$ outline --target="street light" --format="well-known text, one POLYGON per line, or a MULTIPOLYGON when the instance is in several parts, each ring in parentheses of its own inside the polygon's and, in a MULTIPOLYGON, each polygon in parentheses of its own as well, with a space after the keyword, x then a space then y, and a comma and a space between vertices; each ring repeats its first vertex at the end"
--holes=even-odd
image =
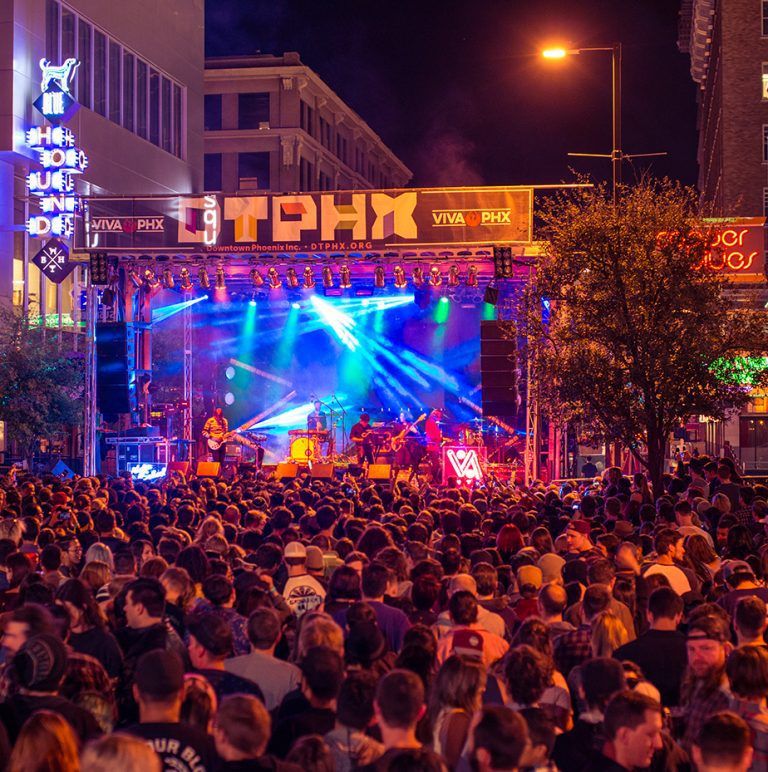
POLYGON ((612 150, 610 155, 604 154, 582 153, 568 153, 572 156, 610 158, 612 162, 613 182, 613 194, 614 204, 616 200, 618 187, 621 183, 621 163, 624 156, 621 149, 621 68, 622 50, 621 43, 617 43, 610 46, 584 47, 575 49, 555 48, 546 49, 541 52, 544 59, 563 59, 567 56, 590 52, 610 52, 612 61, 612 150))

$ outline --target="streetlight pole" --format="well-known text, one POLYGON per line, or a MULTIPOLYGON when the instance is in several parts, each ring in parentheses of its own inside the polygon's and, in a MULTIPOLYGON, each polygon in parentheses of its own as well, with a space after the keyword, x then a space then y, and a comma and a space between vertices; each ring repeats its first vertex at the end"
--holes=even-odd
POLYGON ((622 162, 623 158, 621 146, 621 76, 622 54, 621 43, 617 43, 611 48, 612 56, 612 117, 613 129, 612 136, 613 142, 612 155, 613 189, 613 200, 616 205, 618 188, 622 181, 622 162))

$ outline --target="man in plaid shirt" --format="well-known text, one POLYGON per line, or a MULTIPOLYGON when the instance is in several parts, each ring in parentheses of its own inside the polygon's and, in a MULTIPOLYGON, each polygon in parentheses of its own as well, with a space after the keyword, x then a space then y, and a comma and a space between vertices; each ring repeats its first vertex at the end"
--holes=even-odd
POLYGON ((584 594, 581 607, 582 623, 577 629, 563 634, 556 639, 553 654, 557 669, 567 678, 572 668, 581 664, 592 657, 591 640, 591 623, 601 613, 609 608, 611 597, 610 590, 603 584, 593 584, 588 587, 584 594))
POLYGON ((725 668, 727 657, 732 649, 729 627, 722 617, 711 614, 704 614, 690 621, 687 636, 688 670, 683 681, 682 694, 686 724, 681 743, 688 752, 698 736, 703 725, 712 715, 729 708, 731 698, 725 668))

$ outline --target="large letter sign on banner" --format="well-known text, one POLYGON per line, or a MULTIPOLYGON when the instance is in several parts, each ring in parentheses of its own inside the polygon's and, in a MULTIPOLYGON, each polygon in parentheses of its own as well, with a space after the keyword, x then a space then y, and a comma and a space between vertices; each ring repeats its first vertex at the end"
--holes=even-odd
MULTIPOLYGON (((31 216, 27 222, 27 232, 31 237, 44 238, 52 236, 67 239, 72 237, 74 229, 74 217, 79 208, 79 201, 74 192, 74 175, 84 173, 88 163, 85 153, 75 145, 75 135, 68 129, 60 125, 31 127, 26 134, 26 145, 37 154, 42 171, 32 170, 27 177, 27 184, 30 194, 39 197, 41 214, 31 216)), ((55 66, 43 58, 40 62, 42 74, 41 85, 43 92, 35 105, 52 123, 56 124, 70 116, 76 104, 70 95, 70 86, 79 63, 74 59, 67 59, 63 65, 55 66)))

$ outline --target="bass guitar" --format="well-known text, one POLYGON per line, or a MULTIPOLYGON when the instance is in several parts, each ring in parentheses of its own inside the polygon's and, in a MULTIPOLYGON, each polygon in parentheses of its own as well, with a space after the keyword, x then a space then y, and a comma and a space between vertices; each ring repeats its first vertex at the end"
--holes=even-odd
POLYGON ((426 413, 422 413, 414 422, 408 425, 399 433, 391 438, 391 449, 393 452, 397 452, 402 448, 406 438, 413 428, 417 426, 422 421, 426 419, 427 415, 426 413))

